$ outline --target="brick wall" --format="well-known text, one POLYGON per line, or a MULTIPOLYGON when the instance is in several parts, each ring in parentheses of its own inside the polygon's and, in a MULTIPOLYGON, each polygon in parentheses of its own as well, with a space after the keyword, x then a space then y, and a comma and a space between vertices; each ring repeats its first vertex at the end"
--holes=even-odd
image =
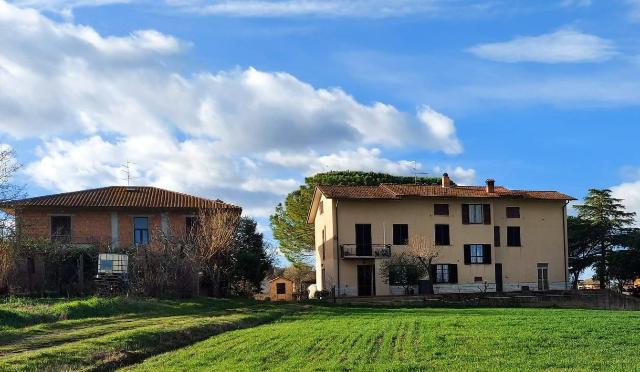
MULTIPOLYGON (((51 216, 60 215, 66 215, 71 216, 71 227, 72 241, 81 243, 96 240, 108 242, 112 242, 112 213, 117 213, 118 223, 118 234, 120 246, 129 246, 133 244, 133 217, 149 217, 149 229, 151 240, 161 232, 162 211, 138 210, 113 211, 105 210, 92 211, 88 210, 59 210, 22 210, 17 217, 22 234, 31 238, 41 238, 46 239, 50 238, 51 225, 51 216)), ((186 217, 194 214, 189 211, 174 211, 168 212, 170 231, 172 235, 183 235, 186 230, 186 217)))

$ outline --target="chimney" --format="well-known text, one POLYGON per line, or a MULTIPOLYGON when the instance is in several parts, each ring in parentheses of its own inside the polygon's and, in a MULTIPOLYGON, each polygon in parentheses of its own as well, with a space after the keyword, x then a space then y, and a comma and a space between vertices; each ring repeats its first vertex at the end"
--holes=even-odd
POLYGON ((442 177, 442 186, 443 188, 447 188, 450 187, 450 179, 448 173, 444 173, 442 177))
POLYGON ((495 191, 495 180, 493 179, 487 179, 486 182, 486 192, 489 193, 494 193, 495 191))

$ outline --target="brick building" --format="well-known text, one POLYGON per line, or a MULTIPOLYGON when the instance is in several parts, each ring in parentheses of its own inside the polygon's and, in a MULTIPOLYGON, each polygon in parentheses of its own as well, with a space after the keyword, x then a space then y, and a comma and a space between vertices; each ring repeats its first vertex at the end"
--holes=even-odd
MULTIPOLYGON (((184 235, 193 225, 200 210, 205 209, 231 209, 241 214, 241 208, 221 201, 203 198, 153 187, 135 187, 114 186, 29 198, 0 204, 1 209, 15 216, 16 228, 20 236, 32 239, 60 242, 78 247, 100 244, 110 250, 151 244, 160 235, 184 235)), ((29 290, 42 286, 43 272, 47 263, 34 258, 30 258, 17 263, 18 271, 26 274, 29 290)))

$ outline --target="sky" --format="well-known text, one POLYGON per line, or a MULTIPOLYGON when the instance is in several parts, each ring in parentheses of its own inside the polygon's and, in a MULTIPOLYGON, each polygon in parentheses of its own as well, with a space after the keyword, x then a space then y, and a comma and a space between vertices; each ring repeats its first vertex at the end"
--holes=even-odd
POLYGON ((438 176, 447 171, 458 184, 482 184, 486 178, 495 178, 497 184, 519 189, 557 190, 581 199, 589 188, 611 188, 630 210, 640 212, 640 43, 640 0, 480 1, 434 0, 129 0, 0 0, 0 145, 14 149, 23 168, 16 178, 31 196, 128 183, 122 165, 131 162, 132 184, 150 185, 222 200, 242 206, 245 214, 257 218, 260 229, 270 238, 268 218, 277 204, 309 175, 328 170, 371 170, 406 175, 418 172, 438 176))

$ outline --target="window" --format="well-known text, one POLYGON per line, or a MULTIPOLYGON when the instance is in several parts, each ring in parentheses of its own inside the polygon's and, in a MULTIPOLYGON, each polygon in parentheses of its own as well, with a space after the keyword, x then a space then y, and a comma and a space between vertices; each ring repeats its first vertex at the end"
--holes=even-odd
POLYGON ((490 204, 462 204, 462 224, 491 224, 491 217, 490 204))
POLYGON ((323 201, 320 201, 319 206, 319 214, 323 214, 324 210, 323 205, 323 201))
POLYGON ((470 253, 471 251, 470 262, 473 263, 483 263, 484 254, 483 249, 483 245, 477 244, 473 244, 471 245, 470 246, 470 253))
POLYGON ((494 246, 499 247, 501 243, 500 231, 500 227, 498 226, 494 226, 494 246))
POLYGON ((435 227, 435 244, 438 245, 450 245, 449 226, 448 224, 436 224, 435 227))
POLYGON ((286 294, 286 284, 284 283, 276 283, 276 294, 281 295, 286 294))
POLYGON ((326 227, 324 227, 322 231, 322 258, 324 261, 325 257, 325 253, 326 247, 325 241, 326 243, 326 227))
POLYGON ((195 235, 198 229, 198 225, 199 225, 197 216, 188 216, 185 218, 186 230, 187 235, 195 235))
POLYGON ((449 215, 449 205, 447 204, 434 204, 434 215, 438 215, 447 216, 449 215))
POLYGON ((479 224, 483 223, 484 220, 483 215, 483 206, 480 204, 471 204, 473 205, 469 205, 469 223, 472 224, 479 224))
POLYGON ((492 259, 491 256, 491 244, 465 244, 464 247, 464 262, 466 265, 473 264, 491 264, 492 259))
POLYGON ((507 246, 517 247, 521 246, 520 227, 518 226, 508 226, 507 229, 507 246))
POLYGON ((520 208, 518 207, 506 207, 506 214, 507 218, 520 218, 520 208))
POLYGON ((435 283, 458 283, 457 274, 457 264, 438 264, 433 266, 431 274, 433 279, 435 283))
POLYGON ((481 277, 474 277, 474 282, 482 282, 483 280, 483 278, 481 277))
POLYGON ((550 289, 549 288, 548 273, 548 264, 546 263, 538 263, 537 265, 538 281, 538 290, 542 290, 541 291, 550 289))
POLYGON ((71 216, 51 216, 51 240, 65 240, 71 237, 71 216))
POLYGON ((448 283, 449 281, 449 265, 438 264, 440 265, 436 265, 436 278, 435 282, 438 283, 448 283))
POLYGON ((398 286, 413 285, 417 285, 418 281, 417 268, 411 265, 396 265, 389 268, 390 271, 389 276, 389 284, 392 285, 398 286))
POLYGON ((145 245, 149 243, 149 234, 148 217, 134 217, 134 243, 137 245, 145 245))
POLYGON ((393 244, 396 245, 404 245, 408 244, 408 238, 409 240, 408 231, 408 225, 406 224, 393 224, 393 244))

